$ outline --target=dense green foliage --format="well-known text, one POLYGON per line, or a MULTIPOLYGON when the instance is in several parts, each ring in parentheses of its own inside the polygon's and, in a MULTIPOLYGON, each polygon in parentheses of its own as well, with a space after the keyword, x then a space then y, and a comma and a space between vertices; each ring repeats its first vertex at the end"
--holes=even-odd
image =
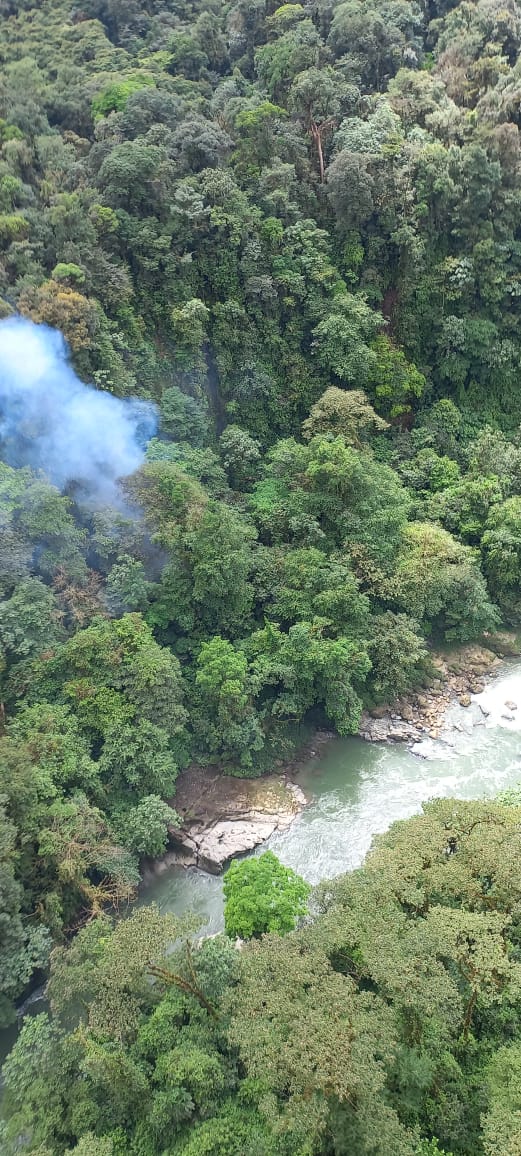
POLYGON ((225 901, 225 930, 228 935, 248 939, 259 936, 267 932, 287 932, 294 928, 299 918, 305 914, 310 886, 290 868, 283 866, 271 851, 254 858, 233 862, 225 874, 223 885, 225 901))
MULTIPOLYGON (((430 644, 475 638, 521 618, 520 184, 519 95, 521 20, 517 1, 319 0, 277 6, 264 0, 0 0, 0 318, 15 312, 63 330, 78 374, 106 392, 154 400, 161 419, 141 469, 124 483, 128 508, 84 510, 29 468, 0 468, 0 1023, 10 1021, 16 1001, 55 945, 95 916, 72 950, 100 959, 108 949, 103 912, 134 894, 141 858, 160 854, 166 843, 177 774, 192 761, 240 775, 259 775, 289 753, 309 721, 355 734, 362 710, 428 681, 430 644)), ((181 984, 164 996, 133 976, 136 1023, 119 1045, 96 1027, 62 1038, 59 1022, 30 1024, 9 1069, 14 1122, 41 1156, 182 1154, 285 1153, 434 1153, 438 1142, 458 1154, 507 1152, 520 1094, 515 1002, 486 1005, 491 991, 513 993, 499 964, 501 938, 506 968, 517 952, 512 878, 492 905, 436 891, 434 905, 454 912, 410 921, 419 884, 407 884, 407 899, 389 893, 393 856, 387 867, 354 877, 360 911, 376 887, 389 920, 380 963, 367 947, 379 916, 367 901, 367 933, 337 894, 338 950, 327 914, 311 929, 247 949, 236 1010, 228 1011, 238 962, 225 943, 195 949, 217 1018, 181 984), (270 1087, 254 1041, 241 1038, 239 1010, 261 980, 280 1002, 286 1075, 274 1060, 270 1087), (447 953, 416 1005, 391 986, 406 974, 396 925, 418 953, 418 986, 445 937, 447 953), (488 936, 499 983, 481 976, 468 1024, 470 971, 461 953, 471 937, 488 936), (303 1032, 319 1047, 321 1007, 343 1008, 327 1048, 343 1069, 310 1050, 309 1074, 296 1065, 303 1032), (284 984, 293 972, 298 994, 282 1008, 284 984), (33 1123, 47 1099, 50 1131, 33 1123), (81 1085, 85 1097, 75 1106, 65 1093, 81 1085)), ((253 1004, 267 1053, 281 1037, 253 1004)), ((187 983, 195 983, 189 958, 178 964, 187 983)))
POLYGON ((464 1156, 513 1156, 520 1142, 520 898, 521 810, 518 802, 464 803, 441 799, 424 807, 424 814, 398 823, 377 840, 363 868, 317 887, 311 901, 312 912, 300 929, 254 938, 239 951, 225 936, 195 942, 188 926, 151 908, 140 908, 114 928, 104 915, 79 932, 70 948, 53 951, 49 989, 51 1012, 28 1020, 4 1068, 6 1086, 3 1152, 61 1156, 247 1156, 432 1156, 438 1152, 464 1156))

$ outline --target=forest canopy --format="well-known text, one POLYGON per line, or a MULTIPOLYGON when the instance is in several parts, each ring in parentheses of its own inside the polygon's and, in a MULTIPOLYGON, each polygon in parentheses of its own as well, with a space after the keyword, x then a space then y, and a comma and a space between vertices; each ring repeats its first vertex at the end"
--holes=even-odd
MULTIPOLYGON (((423 814, 397 824, 377 840, 363 868, 320 885, 311 897, 305 925, 252 938, 239 950, 225 934, 201 940, 190 923, 142 905, 115 926, 102 914, 79 932, 70 947, 53 950, 49 986, 50 1011, 28 1019, 4 1068, 5 1089, 2 1151, 11 1156, 21 1151, 40 1156, 240 1156, 369 1156, 512 1156, 521 1138, 520 1062, 519 863, 521 823, 519 795, 507 802, 464 803, 441 799, 425 806, 423 814)), ((296 875, 276 889, 288 913, 299 880, 296 875)), ((276 877, 277 860, 269 855, 262 870, 276 877)), ((235 917, 239 895, 235 888, 230 914, 235 917)))
MULTIPOLYGON (((391 838, 374 852, 365 873, 337 886, 356 889, 357 919, 340 897, 326 902, 342 912, 338 941, 327 909, 304 929, 255 944, 240 963, 226 940, 196 948, 200 987, 217 1020, 195 993, 191 956, 176 962, 186 987, 151 990, 143 969, 129 977, 128 1026, 107 1043, 108 987, 93 991, 93 958, 116 973, 121 930, 111 932, 111 914, 136 893, 143 859, 161 855, 174 825, 176 776, 194 764, 239 776, 259 776, 288 759, 311 726, 355 735, 363 713, 430 682, 432 649, 520 626, 521 530, 521 181, 519 98, 521 18, 517 0, 315 0, 278 6, 266 0, 0 0, 0 328, 18 317, 63 334, 73 372, 102 398, 152 417, 135 459, 106 500, 86 501, 79 476, 58 477, 45 457, 30 458, 31 421, 14 453, 0 369, 0 1025, 13 1021, 17 1001, 53 958, 53 977, 70 967, 101 1025, 69 1030, 56 1018, 28 1023, 7 1068, 14 1137, 39 1156, 196 1156, 270 1155, 389 1154, 513 1156, 519 1127, 514 883, 485 860, 476 877, 489 879, 490 903, 453 892, 449 860, 414 923, 420 882, 410 879, 391 838), (281 1040, 254 995, 272 982, 275 1018, 287 1043, 286 1075, 274 1060, 269 1087, 255 1047, 274 1055, 281 1040), (406 1006, 399 927, 433 975, 406 1006), (376 959, 376 930, 363 923, 376 887, 391 921, 385 958, 376 959), (323 1008, 342 1007, 333 1036, 322 1054, 323 1008), (241 1035, 240 1016, 257 1016, 259 1039, 241 1035), (308 1085, 295 1062, 313 1038, 308 1085), (85 1095, 77 1109, 61 1093, 81 1083, 85 1095), (329 1063, 337 1047, 352 1058, 342 1072, 329 1063), (283 985, 292 973, 300 993, 290 1005, 283 985), (47 1101, 49 1132, 34 1123, 47 1101), (308 991, 317 992, 317 1036, 308 991), (146 1101, 146 1120, 131 1115, 146 1101)), ((142 915, 144 943, 161 922, 142 915)), ((23 347, 9 373, 26 364, 23 347)))

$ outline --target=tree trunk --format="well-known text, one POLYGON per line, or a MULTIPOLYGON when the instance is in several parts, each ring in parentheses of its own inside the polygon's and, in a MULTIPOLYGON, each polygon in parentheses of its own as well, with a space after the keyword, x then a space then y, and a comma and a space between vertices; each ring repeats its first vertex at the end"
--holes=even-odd
POLYGON ((325 170, 321 135, 321 131, 312 117, 310 127, 310 131, 316 146, 319 162, 320 178, 321 184, 324 184, 325 176, 325 170))

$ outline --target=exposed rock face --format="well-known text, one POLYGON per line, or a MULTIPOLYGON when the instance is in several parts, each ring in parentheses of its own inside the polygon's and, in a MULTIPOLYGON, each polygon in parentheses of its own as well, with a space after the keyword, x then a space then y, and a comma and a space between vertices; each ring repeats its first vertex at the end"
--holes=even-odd
POLYGON ((420 727, 402 717, 397 719, 388 711, 379 717, 373 717, 367 711, 363 713, 358 735, 367 741, 374 742, 392 741, 401 742, 419 741, 421 737, 420 727))
MULTIPOLYGON (((501 635, 500 643, 491 648, 469 643, 443 653, 430 656, 437 673, 436 685, 397 701, 390 706, 379 706, 368 712, 363 712, 359 733, 362 738, 372 742, 412 742, 414 753, 424 754, 426 735, 432 740, 439 737, 446 711, 455 701, 468 709, 472 704, 471 694, 480 694, 484 688, 483 676, 491 672, 501 661, 497 653, 511 653, 514 643, 510 639, 510 651, 506 643, 510 636, 501 635)), ((515 704, 505 703, 511 709, 515 709, 515 704)))
POLYGON ((178 861, 187 866, 196 865, 212 873, 219 873, 232 858, 250 851, 270 837, 275 831, 287 829, 308 802, 304 793, 298 786, 281 777, 269 776, 254 780, 244 780, 197 768, 192 768, 180 778, 175 799, 175 808, 183 821, 181 828, 170 828, 170 841, 178 856, 178 861))
POLYGON ((219 819, 211 826, 198 831, 191 827, 188 838, 189 846, 193 846, 196 862, 202 869, 218 874, 232 858, 250 851, 265 841, 276 831, 289 826, 295 815, 280 817, 274 815, 270 817, 262 813, 251 812, 248 818, 242 820, 234 819, 219 819))

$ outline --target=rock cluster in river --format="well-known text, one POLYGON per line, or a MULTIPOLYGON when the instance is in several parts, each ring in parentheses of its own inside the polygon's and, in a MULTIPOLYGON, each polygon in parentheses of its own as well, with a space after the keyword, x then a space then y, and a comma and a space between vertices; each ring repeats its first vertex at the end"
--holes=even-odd
POLYGON ((431 658, 435 669, 434 685, 396 701, 390 706, 379 706, 363 713, 359 733, 361 737, 370 742, 390 741, 414 743, 421 742, 427 736, 432 739, 439 738, 444 716, 449 706, 456 701, 463 707, 471 707, 471 695, 481 693, 485 687, 485 678, 501 662, 501 658, 511 653, 514 642, 511 635, 499 635, 490 640, 490 646, 465 645, 446 653, 438 653, 431 658))

